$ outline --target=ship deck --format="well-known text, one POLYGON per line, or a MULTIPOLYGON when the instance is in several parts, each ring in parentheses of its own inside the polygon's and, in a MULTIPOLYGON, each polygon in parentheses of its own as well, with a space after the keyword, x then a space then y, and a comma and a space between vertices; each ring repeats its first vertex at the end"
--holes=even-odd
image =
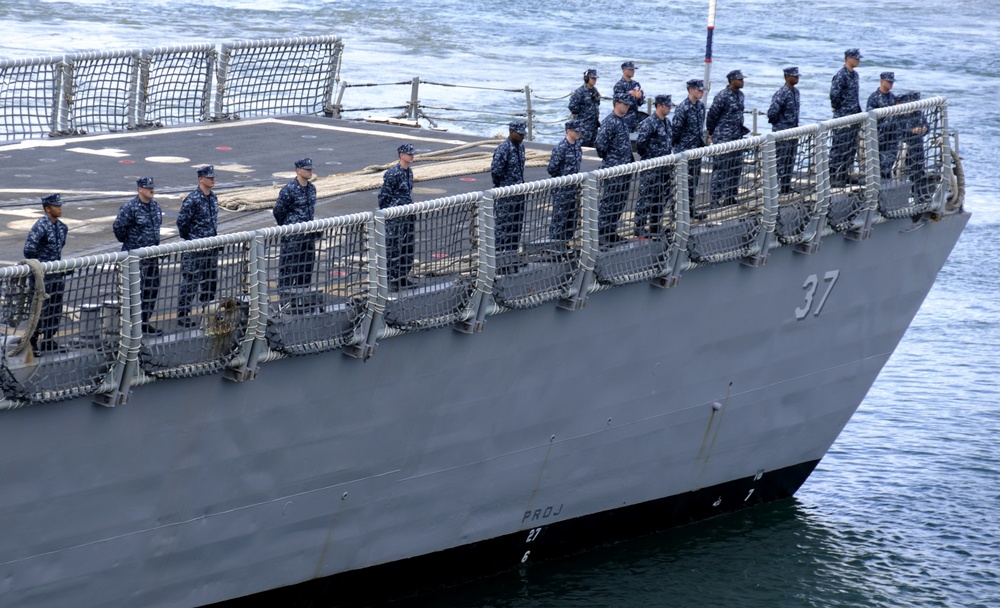
MULTIPOLYGON (((195 168, 213 163, 217 173, 216 193, 247 187, 280 185, 294 177, 293 161, 306 156, 313 158, 317 178, 355 171, 370 166, 395 162, 395 148, 402 142, 413 142, 419 155, 487 139, 479 136, 363 121, 339 120, 308 116, 289 116, 189 126, 25 141, 0 146, 0 264, 18 263, 23 257, 21 252, 28 229, 43 213, 39 198, 55 191, 63 194, 63 221, 71 228, 62 257, 76 257, 120 250, 111 228, 119 206, 135 195, 135 180, 141 176, 153 176, 157 184, 156 198, 164 212, 162 243, 179 240, 174 222, 184 196, 197 186, 195 168)), ((488 172, 415 183, 414 200, 419 201, 484 190, 492 187, 488 172)), ((376 191, 369 190, 319 199, 316 211, 316 219, 377 209, 376 191)), ((237 211, 219 210, 219 234, 259 228, 274 223, 269 209, 237 211)), ((548 178, 544 167, 526 167, 525 181, 548 178)), ((582 171, 594 170, 600 161, 592 151, 584 156, 582 171)), ((549 150, 554 146, 525 141, 526 149, 549 150)), ((491 151, 493 144, 481 146, 483 151, 491 151)))

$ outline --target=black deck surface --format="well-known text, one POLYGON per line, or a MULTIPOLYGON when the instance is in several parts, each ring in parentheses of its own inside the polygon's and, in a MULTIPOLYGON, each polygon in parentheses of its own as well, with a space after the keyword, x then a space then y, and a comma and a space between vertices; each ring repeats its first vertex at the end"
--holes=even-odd
MULTIPOLYGON (((175 221, 183 197, 197 186, 195 168, 213 163, 217 174, 216 193, 237 187, 281 185, 294 177, 293 161, 306 156, 313 158, 317 178, 354 171, 368 166, 395 162, 397 145, 411 141, 419 154, 486 139, 485 137, 357 121, 295 116, 130 132, 35 140, 0 145, 0 264, 20 262, 25 235, 42 213, 40 197, 57 191, 64 196, 63 219, 71 229, 62 257, 77 257, 121 249, 110 228, 120 205, 135 195, 135 180, 142 175, 155 177, 156 197, 164 211, 162 242, 177 240, 175 221)), ((415 183, 414 199, 418 201, 488 189, 492 186, 488 173, 415 183)), ((376 191, 365 191, 319 200, 315 217, 322 218, 376 209, 376 191)), ((274 225, 270 210, 235 212, 220 209, 219 234, 274 225)), ((526 168, 525 181, 548 178, 545 168, 526 168)), ((590 171, 600 163, 591 149, 585 154, 583 170, 590 171)), ((554 146, 526 141, 526 148, 549 150, 554 146)))

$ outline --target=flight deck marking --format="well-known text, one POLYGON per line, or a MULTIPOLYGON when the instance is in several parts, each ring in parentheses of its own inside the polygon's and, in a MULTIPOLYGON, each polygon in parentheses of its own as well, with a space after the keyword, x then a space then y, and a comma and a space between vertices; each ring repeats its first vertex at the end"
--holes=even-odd
POLYGON ((105 156, 117 158, 127 157, 130 154, 124 150, 116 148, 110 148, 96 149, 80 147, 68 148, 67 151, 98 156, 105 156))

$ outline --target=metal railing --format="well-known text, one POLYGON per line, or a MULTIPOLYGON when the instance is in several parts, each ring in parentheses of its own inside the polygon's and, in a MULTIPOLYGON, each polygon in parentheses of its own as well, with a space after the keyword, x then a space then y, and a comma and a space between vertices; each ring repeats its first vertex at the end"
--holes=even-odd
POLYGON ((792 246, 807 254, 816 250, 822 238, 838 232, 851 239, 867 238, 877 223, 893 218, 945 213, 949 193, 954 194, 945 99, 935 98, 870 113, 596 171, 346 216, 85 258, 0 268, 0 409, 89 395, 107 406, 126 402, 133 386, 164 378, 223 372, 230 380, 245 381, 256 377, 258 365, 277 358, 333 350, 361 358, 375 356, 378 343, 404 332, 450 327, 469 333, 483 330, 488 315, 553 303, 577 310, 597 291, 644 280, 666 288, 697 266, 737 261, 750 266, 763 265, 774 248, 792 246), (831 182, 833 143, 857 125, 858 146, 852 158, 839 160, 852 168, 831 182), (863 202, 846 210, 834 207, 845 193, 863 202), (885 134, 890 127, 900 137, 895 143, 885 134))
POLYGON ((339 72, 343 43, 336 35, 283 39, 210 43, 139 50, 94 51, 45 58, 11 61, 0 60, 0 106, 8 110, 0 114, 0 140, 70 135, 282 113, 330 114, 333 91, 339 72))

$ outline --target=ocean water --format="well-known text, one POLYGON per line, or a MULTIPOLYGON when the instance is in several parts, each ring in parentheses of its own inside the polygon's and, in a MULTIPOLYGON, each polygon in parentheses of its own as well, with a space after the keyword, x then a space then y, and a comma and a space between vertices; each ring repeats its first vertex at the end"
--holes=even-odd
MULTIPOLYGON (((717 91, 727 71, 738 68, 745 72, 747 106, 765 109, 786 65, 800 66, 804 121, 829 117, 828 87, 847 47, 860 47, 865 56, 860 67, 862 99, 877 87, 879 71, 895 70, 898 89, 948 97, 950 127, 958 131, 967 182, 966 206, 974 217, 906 336, 844 433, 794 499, 490 578, 407 601, 399 605, 471 607, 684 606, 1000 606, 1000 246, 1000 109, 1000 0, 786 2, 782 0, 719 0, 712 72, 717 91)), ((299 2, 248 0, 126 2, 122 0, 0 0, 0 58, 43 56, 81 50, 147 47, 210 40, 338 34, 346 41, 342 75, 346 82, 398 82, 413 78, 497 88, 531 88, 541 97, 556 99, 576 88, 586 67, 600 70, 599 90, 609 94, 624 59, 636 60, 645 93, 684 96, 684 80, 703 75, 707 2, 662 3, 650 0, 533 2, 525 0, 299 2)), ((478 90, 446 89, 433 92, 445 104, 511 113, 521 100, 514 94, 478 90)), ((410 88, 350 89, 344 105, 404 104, 410 88)), ((566 100, 543 102, 540 140, 554 142, 566 100)), ((492 124, 470 120, 448 127, 483 134, 503 131, 504 117, 492 124)))

